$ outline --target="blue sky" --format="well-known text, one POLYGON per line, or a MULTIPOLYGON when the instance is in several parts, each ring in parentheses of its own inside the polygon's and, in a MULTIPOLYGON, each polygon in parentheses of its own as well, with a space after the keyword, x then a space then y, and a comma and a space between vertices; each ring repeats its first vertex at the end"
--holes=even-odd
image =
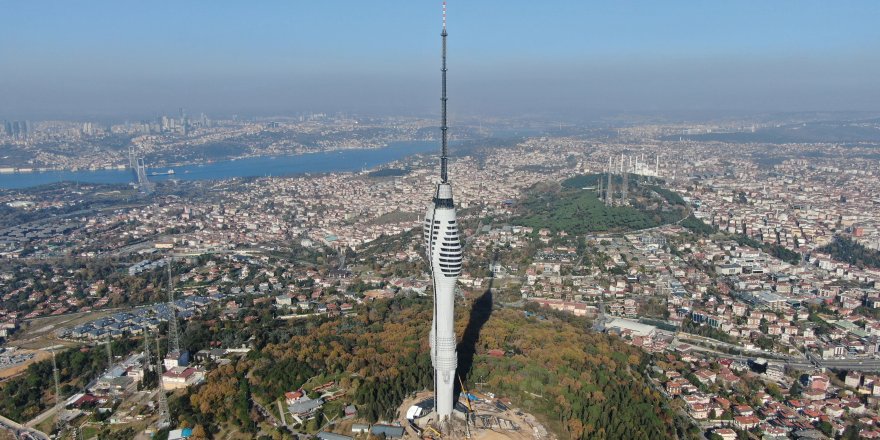
MULTIPOLYGON (((0 28, 0 107, 0 117, 19 114, 74 115, 149 115, 183 106, 198 111, 266 114, 312 110, 391 113, 436 111, 439 47, 440 2, 419 0, 381 1, 203 1, 5 0, 2 5, 3 24, 0 28)), ((450 95, 460 112, 473 114, 566 113, 605 111, 722 110, 880 110, 880 1, 536 1, 454 0, 449 3, 450 95)))

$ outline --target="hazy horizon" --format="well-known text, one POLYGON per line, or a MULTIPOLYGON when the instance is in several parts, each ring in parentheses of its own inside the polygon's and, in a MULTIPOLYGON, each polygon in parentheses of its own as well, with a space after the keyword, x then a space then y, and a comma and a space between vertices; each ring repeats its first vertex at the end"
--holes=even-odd
MULTIPOLYGON (((3 6, 8 19, 0 31, 0 119, 99 117, 143 119, 184 107, 191 113, 265 115, 311 111, 371 114, 436 114, 439 110, 440 2, 354 2, 312 3, 154 2, 139 4, 104 1, 12 1, 3 6)), ((449 62, 450 110, 462 116, 543 114, 576 115, 617 112, 727 112, 880 111, 880 29, 873 23, 880 10, 877 2, 855 1, 832 5, 822 2, 743 2, 709 5, 693 2, 678 2, 601 5, 563 2, 550 6, 535 2, 451 2, 449 6, 449 62)))

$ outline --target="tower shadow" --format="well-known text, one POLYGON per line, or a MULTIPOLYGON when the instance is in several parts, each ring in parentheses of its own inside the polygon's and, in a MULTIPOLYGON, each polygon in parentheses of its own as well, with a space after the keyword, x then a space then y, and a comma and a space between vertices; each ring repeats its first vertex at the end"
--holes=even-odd
MULTIPOLYGON (((479 339, 481 329, 489 319, 492 313, 493 305, 493 298, 492 289, 495 278, 490 278, 488 288, 473 302, 468 323, 457 346, 458 364, 456 375, 463 381, 467 379, 472 368, 476 349, 476 344, 479 339)), ((454 387, 454 396, 458 396, 461 391, 461 383, 456 379, 454 387)))

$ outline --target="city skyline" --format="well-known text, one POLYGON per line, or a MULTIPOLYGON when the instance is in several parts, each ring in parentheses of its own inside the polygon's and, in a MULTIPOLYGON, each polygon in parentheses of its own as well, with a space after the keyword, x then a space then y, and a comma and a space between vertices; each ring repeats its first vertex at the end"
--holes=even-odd
MULTIPOLYGON (((436 114, 435 98, 428 93, 437 73, 430 68, 438 43, 408 36, 437 25, 429 4, 354 3, 328 5, 268 3, 255 8, 233 3, 209 8, 204 3, 131 5, 109 3, 13 2, 4 9, 15 18, 0 30, 0 95, 0 118, 19 120, 90 115, 137 119, 174 111, 178 106, 211 113, 264 115, 308 111, 338 111, 371 114, 436 114)), ((461 41, 456 48, 456 87, 463 92, 458 104, 460 115, 583 114, 630 111, 876 111, 880 93, 873 79, 880 74, 880 32, 871 22, 880 7, 868 1, 831 6, 820 2, 787 2, 702 6, 687 2, 598 5, 563 2, 551 6, 525 2, 482 2, 461 5, 452 17, 460 28, 461 41)))

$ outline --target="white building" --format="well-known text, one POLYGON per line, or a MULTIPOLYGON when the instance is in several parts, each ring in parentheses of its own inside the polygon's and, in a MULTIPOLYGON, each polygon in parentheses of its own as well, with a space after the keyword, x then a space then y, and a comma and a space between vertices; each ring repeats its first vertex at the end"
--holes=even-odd
POLYGON ((184 388, 197 384, 204 380, 205 372, 199 369, 191 367, 175 367, 162 374, 162 387, 166 391, 184 388))

